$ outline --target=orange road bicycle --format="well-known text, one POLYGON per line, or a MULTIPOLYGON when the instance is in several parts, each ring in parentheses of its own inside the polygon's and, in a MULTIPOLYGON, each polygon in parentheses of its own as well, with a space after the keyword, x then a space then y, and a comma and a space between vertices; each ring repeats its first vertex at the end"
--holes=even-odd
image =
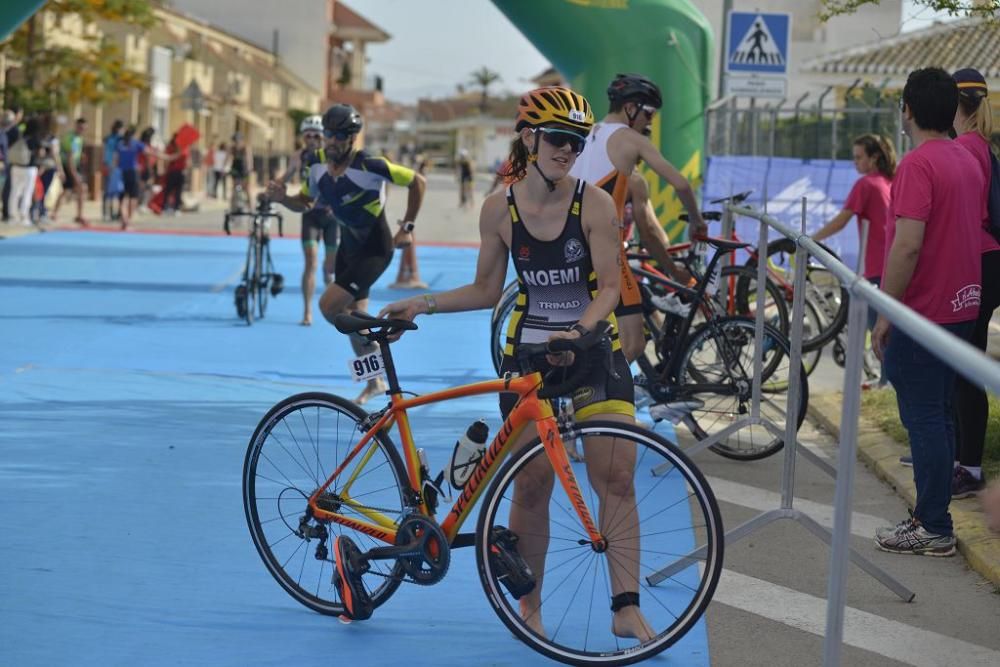
POLYGON ((518 347, 522 373, 407 398, 398 383, 388 340, 397 333, 418 328, 411 321, 373 318, 357 313, 335 317, 337 330, 376 342, 380 352, 363 357, 384 368, 391 402, 382 410, 370 414, 342 397, 321 393, 296 394, 280 402, 264 416, 250 440, 243 471, 244 507, 253 541, 269 572, 294 599, 319 613, 365 619, 404 583, 432 585, 446 576, 452 548, 475 547, 478 576, 492 608, 513 634, 540 653, 569 665, 625 665, 647 658, 673 645, 698 621, 710 601, 721 573, 724 543, 717 501, 702 474, 672 442, 629 422, 556 420, 552 400, 582 383, 594 363, 606 363, 611 351, 605 328, 578 339, 518 347), (441 488, 434 486, 411 431, 408 409, 459 398, 501 392, 516 392, 519 400, 482 455, 451 507, 438 510, 441 488), (652 637, 644 642, 614 635, 609 600, 623 594, 645 614, 652 637), (589 456, 585 476, 568 459, 562 440, 581 437, 585 447, 609 447, 604 456, 589 456), (546 354, 573 351, 577 361, 544 374, 536 370, 546 354), (459 532, 479 499, 482 503, 474 532, 459 532), (537 437, 516 451, 513 445, 526 427, 536 429, 537 437), (617 470, 615 477, 594 468, 602 458, 617 470), (544 609, 544 634, 532 630, 544 609), (540 606, 524 608, 523 601, 540 598, 540 606), (398 433, 400 448, 390 438, 393 429, 398 433))

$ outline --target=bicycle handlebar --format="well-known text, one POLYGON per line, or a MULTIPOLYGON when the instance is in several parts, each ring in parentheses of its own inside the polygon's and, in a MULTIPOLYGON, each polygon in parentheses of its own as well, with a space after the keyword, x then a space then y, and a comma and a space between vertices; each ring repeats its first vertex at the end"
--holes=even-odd
POLYGON ((611 345, 608 333, 612 326, 606 321, 600 321, 590 333, 575 339, 558 339, 541 343, 520 344, 517 348, 515 356, 524 373, 534 371, 536 361, 549 355, 564 352, 573 352, 576 357, 574 364, 568 367, 555 367, 546 374, 544 383, 537 393, 540 399, 549 399, 568 394, 583 384, 598 357, 597 351, 610 356, 611 345), (560 369, 572 372, 559 383, 552 383, 548 380, 560 369))

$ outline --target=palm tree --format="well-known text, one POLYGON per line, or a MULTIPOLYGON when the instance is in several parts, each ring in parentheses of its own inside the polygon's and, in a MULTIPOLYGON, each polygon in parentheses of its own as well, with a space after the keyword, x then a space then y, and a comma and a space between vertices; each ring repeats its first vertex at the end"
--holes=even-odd
POLYGON ((480 111, 485 112, 488 102, 489 86, 501 79, 501 75, 497 72, 490 70, 488 67, 484 66, 471 74, 473 84, 478 86, 482 89, 480 105, 480 111))

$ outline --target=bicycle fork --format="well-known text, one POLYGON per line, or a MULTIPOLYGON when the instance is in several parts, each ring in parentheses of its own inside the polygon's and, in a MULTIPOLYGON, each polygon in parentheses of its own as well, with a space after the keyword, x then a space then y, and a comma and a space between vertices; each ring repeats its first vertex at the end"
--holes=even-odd
MULTIPOLYGON (((585 501, 573 470, 559 430, 558 423, 554 415, 537 421, 536 425, 544 447, 558 479, 569 499, 588 536, 591 547, 598 553, 606 551, 609 543, 599 530, 585 501)), ((581 539, 577 542, 582 545, 588 543, 588 540, 581 539)))

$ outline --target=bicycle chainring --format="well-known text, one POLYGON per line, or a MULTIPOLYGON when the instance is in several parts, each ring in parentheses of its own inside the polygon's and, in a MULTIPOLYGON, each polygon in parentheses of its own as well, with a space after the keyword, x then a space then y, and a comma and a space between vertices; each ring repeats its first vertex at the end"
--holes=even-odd
POLYGON ((420 585, 431 585, 440 581, 448 571, 450 563, 450 547, 446 537, 436 522, 427 517, 418 514, 414 514, 405 518, 399 526, 396 535, 396 546, 413 546, 412 553, 399 558, 398 562, 413 583, 420 585))

